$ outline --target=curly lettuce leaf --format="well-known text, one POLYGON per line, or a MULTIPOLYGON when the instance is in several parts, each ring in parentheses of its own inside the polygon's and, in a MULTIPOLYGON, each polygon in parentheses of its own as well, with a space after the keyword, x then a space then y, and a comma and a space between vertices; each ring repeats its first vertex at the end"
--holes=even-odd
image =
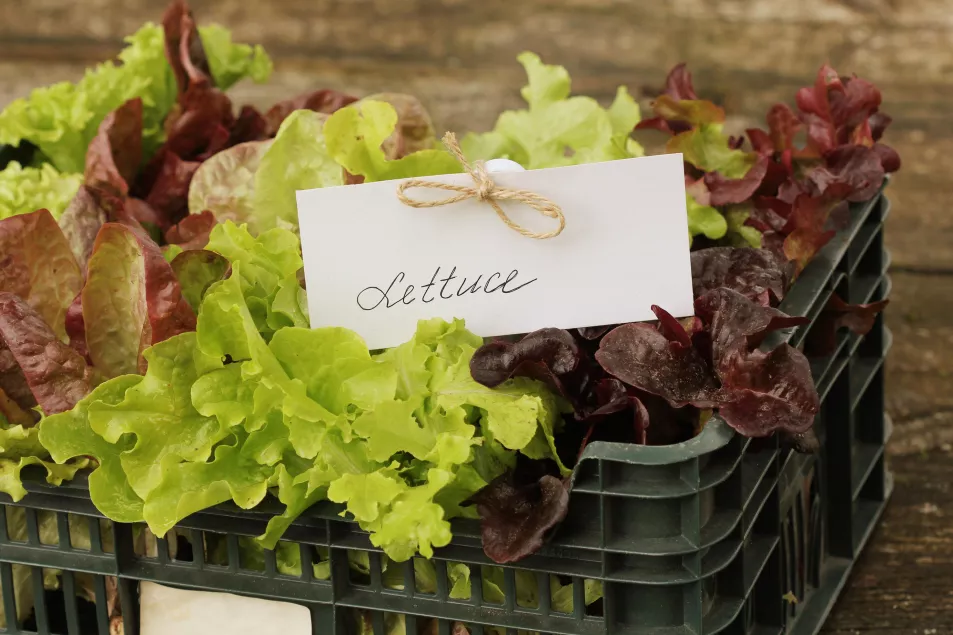
POLYGON ((35 427, 25 428, 19 425, 13 426, 1 425, 0 430, 0 491, 9 495, 14 502, 21 500, 27 493, 22 483, 21 476, 22 469, 31 465, 40 465, 46 470, 46 482, 58 486, 64 481, 72 479, 77 471, 87 466, 89 462, 84 458, 77 458, 63 465, 59 465, 49 459, 49 453, 40 442, 38 437, 39 429, 35 427))
POLYGON ((457 160, 443 149, 423 149, 394 160, 388 159, 382 146, 393 134, 398 124, 398 113, 394 106, 384 101, 364 100, 341 109, 329 116, 324 126, 324 135, 328 151, 333 159, 351 174, 362 176, 365 182, 371 182, 412 177, 460 173, 462 169, 457 160))
POLYGON ((120 439, 115 443, 110 443, 93 431, 88 420, 88 408, 93 404, 115 404, 121 402, 127 389, 139 383, 142 377, 127 375, 105 382, 97 387, 71 410, 45 418, 39 425, 39 441, 59 465, 79 457, 93 457, 98 465, 88 477, 90 496, 97 509, 114 521, 131 523, 143 521, 143 503, 131 487, 122 469, 121 454, 133 446, 132 439, 120 439))
POLYGON ((581 96, 570 97, 571 85, 568 73, 564 67, 544 64, 536 54, 525 52, 517 57, 527 73, 528 84, 520 91, 529 108, 504 112, 499 117, 493 131, 482 134, 468 134, 462 141, 463 152, 471 159, 509 158, 529 169, 563 166, 641 156, 644 150, 629 135, 641 119, 638 105, 623 86, 619 88, 610 109, 604 109, 592 98, 581 96))
POLYGON ((58 220, 63 214, 82 182, 82 174, 62 173, 48 163, 37 167, 25 167, 13 160, 0 173, 0 220, 16 215, 30 213, 40 209, 46 209, 58 220))
POLYGON ((105 382, 70 412, 43 421, 40 434, 57 462, 88 455, 97 459, 94 500, 108 516, 125 521, 144 520, 157 535, 162 535, 188 514, 230 500, 244 509, 256 506, 269 491, 285 506, 257 540, 264 548, 274 548, 289 525, 310 506, 322 500, 340 501, 390 559, 404 561, 418 553, 428 557, 451 539, 450 518, 474 513, 461 505, 515 463, 515 450, 534 456, 554 456, 549 440, 559 414, 553 398, 527 379, 508 383, 496 391, 474 383, 468 373, 470 357, 483 340, 466 330, 462 321, 422 320, 413 339, 397 349, 373 355, 360 336, 346 329, 267 324, 278 315, 293 321, 283 304, 303 294, 296 275, 302 264, 296 237, 289 231, 275 228, 256 237, 230 222, 215 227, 208 247, 230 263, 231 274, 206 286, 192 300, 200 305, 196 331, 175 335, 143 351, 145 376, 123 375, 105 382))

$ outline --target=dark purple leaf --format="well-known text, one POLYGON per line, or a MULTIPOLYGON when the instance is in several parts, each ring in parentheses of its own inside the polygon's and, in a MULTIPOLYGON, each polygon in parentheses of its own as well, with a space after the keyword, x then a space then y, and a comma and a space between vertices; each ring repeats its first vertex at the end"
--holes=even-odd
POLYGON ((707 361, 693 347, 670 341, 655 328, 647 324, 633 323, 619 326, 603 337, 595 358, 605 371, 629 385, 649 393, 665 398, 675 407, 692 404, 708 408, 717 401, 718 384, 707 361))
POLYGON ((503 564, 516 562, 536 552, 541 548, 549 534, 566 516, 569 503, 569 495, 567 484, 559 478, 546 474, 534 482, 522 483, 510 472, 497 478, 470 499, 476 504, 481 518, 481 531, 484 550, 487 556, 495 562, 503 564))
POLYGON ((659 320, 658 327, 659 332, 670 342, 677 343, 684 347, 690 347, 692 344, 690 335, 679 321, 666 311, 657 305, 652 305, 650 308, 659 320))
POLYGON ((901 160, 899 154, 892 147, 879 143, 875 143, 871 149, 875 152, 880 159, 881 164, 885 173, 892 173, 898 171, 901 166, 901 160))
POLYGON ((823 357, 829 355, 837 348, 837 331, 841 328, 847 328, 857 335, 865 335, 873 328, 878 314, 882 312, 889 302, 887 299, 867 304, 849 304, 845 302, 836 294, 832 294, 824 309, 811 329, 805 343, 805 352, 812 357, 823 357))
POLYGON ((586 367, 583 353, 570 332, 561 329, 547 328, 530 333, 517 342, 495 341, 486 343, 475 352, 470 363, 471 374, 474 380, 489 387, 495 387, 510 378, 518 376, 527 377, 544 382, 553 390, 573 401, 577 400, 579 391, 586 380, 586 367))
POLYGON ((805 317, 790 316, 776 309, 761 305, 728 288, 717 288, 696 299, 695 304, 696 313, 709 327, 712 339, 712 353, 715 367, 721 376, 722 365, 733 362, 728 359, 739 353, 746 353, 758 347, 768 333, 776 330, 788 328, 808 323, 809 319, 805 317))
POLYGON ((202 250, 208 243, 210 233, 217 223, 216 218, 212 212, 206 210, 198 214, 190 214, 178 223, 167 230, 165 234, 166 243, 179 245, 184 250, 202 250))
POLYGON ((23 373, 12 352, 7 346, 2 337, 0 337, 0 391, 2 391, 22 409, 28 409, 34 407, 37 403, 35 398, 23 373))
POLYGON ((746 298, 766 306, 777 304, 784 296, 790 282, 790 268, 774 254, 764 249, 729 247, 716 247, 691 252, 691 263, 694 295, 697 298, 718 288, 725 287, 739 293, 746 298))
POLYGON ((810 367, 806 357, 799 351, 785 344, 768 353, 754 351, 746 355, 738 354, 731 356, 730 362, 720 365, 719 372, 725 392, 730 395, 719 409, 719 413, 729 425, 742 434, 751 437, 763 437, 780 430, 801 434, 810 428, 819 409, 819 398, 811 376, 810 367))

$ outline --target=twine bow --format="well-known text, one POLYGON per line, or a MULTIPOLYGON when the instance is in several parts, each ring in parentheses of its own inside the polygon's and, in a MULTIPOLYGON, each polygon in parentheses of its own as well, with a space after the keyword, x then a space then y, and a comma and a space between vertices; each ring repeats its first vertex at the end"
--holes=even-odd
POLYGON ((488 203, 507 226, 526 237, 543 240, 560 235, 565 226, 565 218, 560 207, 549 199, 530 191, 497 187, 487 171, 483 162, 478 161, 471 165, 466 159, 459 146, 454 133, 448 131, 442 140, 447 149, 459 162, 465 171, 473 180, 475 187, 449 184, 421 179, 412 179, 401 183, 397 190, 398 199, 404 204, 416 208, 430 208, 448 205, 472 198, 488 203), (513 201, 525 204, 549 218, 558 219, 559 227, 553 231, 541 233, 532 231, 511 220, 500 206, 498 201, 513 201), (413 199, 407 195, 406 191, 415 188, 438 189, 458 193, 446 198, 433 201, 424 201, 413 199))

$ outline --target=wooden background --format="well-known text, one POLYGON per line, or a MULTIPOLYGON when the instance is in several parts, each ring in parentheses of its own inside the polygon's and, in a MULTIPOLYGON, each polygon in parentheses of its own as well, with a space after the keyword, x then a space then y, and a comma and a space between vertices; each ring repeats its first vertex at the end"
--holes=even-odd
MULTIPOLYGON (((275 59, 276 72, 268 86, 241 84, 232 91, 238 101, 262 106, 305 90, 332 87, 362 95, 389 89, 417 94, 429 108, 439 129, 480 130, 490 128, 499 110, 518 106, 523 74, 514 57, 522 50, 536 51, 546 62, 565 64, 574 79, 574 91, 608 101, 619 83, 647 96, 659 90, 668 67, 685 60, 694 74, 699 93, 724 103, 736 126, 760 125, 768 106, 781 99, 792 103, 796 88, 812 83, 818 67, 827 60, 843 74, 853 72, 877 83, 884 90, 885 110, 896 119, 885 140, 897 148, 905 164, 888 191, 893 204, 886 241, 893 257, 894 292, 887 320, 896 338, 888 365, 888 406, 896 427, 889 454, 897 485, 889 510, 824 632, 868 635, 953 633, 953 295, 953 35, 953 0, 325 0, 192 0, 199 24, 216 21, 232 28, 238 41, 262 43, 275 59)), ((79 77, 86 65, 115 55, 124 35, 161 16, 165 2, 144 0, 1 0, 0 5, 0 107, 36 85, 79 77)))

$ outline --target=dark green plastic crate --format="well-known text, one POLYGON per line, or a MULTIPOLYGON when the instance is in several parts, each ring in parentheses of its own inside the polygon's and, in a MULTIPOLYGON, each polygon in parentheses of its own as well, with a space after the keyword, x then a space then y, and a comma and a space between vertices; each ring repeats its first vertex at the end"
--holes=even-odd
MULTIPOLYGON (((12 606, 8 571, 13 563, 117 579, 126 635, 137 633, 136 582, 146 580, 179 587, 228 592, 299 603, 310 608, 315 635, 354 633, 356 608, 376 635, 385 635, 388 615, 404 615, 408 634, 423 629, 449 634, 455 623, 464 623, 471 633, 532 631, 569 635, 816 634, 881 513, 892 486, 882 452, 891 427, 884 411, 882 364, 891 340, 881 318, 866 337, 843 334, 834 355, 811 363, 823 403, 815 425, 822 449, 817 455, 801 455, 781 448, 776 440, 747 440, 714 418, 696 439, 660 448, 594 442, 587 448, 574 476, 569 515, 560 530, 540 552, 503 573, 504 604, 485 602, 479 582, 482 566, 496 566, 484 556, 476 522, 455 522, 453 543, 436 552, 437 592, 431 595, 415 592, 413 564, 403 563, 404 591, 383 588, 379 553, 355 524, 338 516, 339 507, 325 503, 308 510, 287 532, 284 540, 296 544, 304 562, 317 561, 318 548, 329 551, 331 579, 316 580, 307 566, 301 577, 279 574, 274 552, 265 552, 264 571, 249 569, 239 556, 239 536, 258 536, 277 507, 265 503, 252 512, 225 505, 185 518, 176 531, 197 546, 214 537, 225 542, 228 565, 208 564, 201 548, 185 549, 172 558, 167 540, 159 540, 157 552, 148 557, 134 547, 134 528, 127 525, 108 525, 114 549, 78 549, 62 538, 56 545, 42 545, 35 531, 19 544, 0 529, 0 577, 5 607, 12 606), (556 613, 543 592, 534 608, 521 607, 516 602, 515 569, 532 572, 543 589, 552 573, 573 584, 574 612, 556 613), (470 565, 472 594, 468 600, 449 599, 446 562, 470 565), (348 566, 347 551, 368 551, 371 577, 358 582, 348 566), (582 602, 585 579, 602 581, 605 598, 588 608, 582 602)), ((816 318, 833 291, 855 303, 885 298, 890 288, 882 229, 890 204, 880 196, 852 207, 850 227, 836 236, 805 270, 780 307, 788 313, 816 318)), ((54 511, 62 529, 67 520, 99 526, 99 514, 90 502, 82 478, 58 489, 30 481, 30 495, 18 504, 30 518, 38 510, 54 511)), ((61 591, 45 594, 57 602, 54 616, 51 601, 37 603, 37 618, 7 633, 108 633, 104 601, 93 604, 94 627, 81 628, 66 576, 61 591)), ((798 346, 811 326, 777 334, 766 346, 786 340, 798 346)))

